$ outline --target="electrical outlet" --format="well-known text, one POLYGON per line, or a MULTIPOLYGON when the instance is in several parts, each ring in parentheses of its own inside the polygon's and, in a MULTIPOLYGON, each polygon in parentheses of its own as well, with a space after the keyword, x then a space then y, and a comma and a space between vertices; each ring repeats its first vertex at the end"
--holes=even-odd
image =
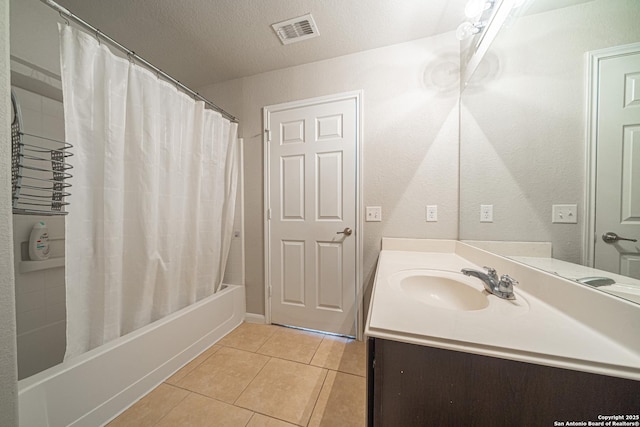
POLYGON ((493 222, 493 205, 481 205, 480 208, 480 222, 493 222))
POLYGON ((367 207, 366 208, 366 221, 369 222, 378 222, 382 221, 381 212, 381 207, 377 206, 369 206, 367 207))
POLYGON ((577 223, 577 204, 560 204, 558 205, 552 205, 552 223, 577 223))
POLYGON ((437 217, 437 205, 427 205, 426 207, 425 214, 425 218, 427 222, 437 222, 438 218, 437 217))

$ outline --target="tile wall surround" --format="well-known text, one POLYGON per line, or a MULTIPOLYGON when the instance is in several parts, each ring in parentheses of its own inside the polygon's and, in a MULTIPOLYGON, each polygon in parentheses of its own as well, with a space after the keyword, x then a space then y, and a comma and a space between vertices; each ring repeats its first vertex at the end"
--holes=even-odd
MULTIPOLYGON (((47 225, 50 237, 52 257, 64 257, 64 217, 24 215, 13 215, 16 308, 19 379, 25 378, 61 362, 65 353, 66 340, 65 267, 21 273, 20 262, 28 259, 28 240, 33 225, 39 221, 44 221, 47 225)), ((64 140, 64 129, 63 106, 61 102, 13 86, 22 114, 24 132, 60 140, 64 140)))

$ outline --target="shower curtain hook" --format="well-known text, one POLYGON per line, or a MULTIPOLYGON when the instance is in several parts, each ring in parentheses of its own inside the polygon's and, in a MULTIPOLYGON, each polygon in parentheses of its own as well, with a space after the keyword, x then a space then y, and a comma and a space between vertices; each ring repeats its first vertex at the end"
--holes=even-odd
POLYGON ((133 51, 129 51, 127 54, 128 59, 131 64, 135 65, 135 52, 133 51))
POLYGON ((98 42, 99 46, 101 46, 101 41, 100 36, 101 32, 97 29, 96 28, 95 35, 98 42))
POLYGON ((59 13, 60 16, 66 24, 68 26, 70 25, 70 21, 68 19, 63 13, 61 10, 59 13))

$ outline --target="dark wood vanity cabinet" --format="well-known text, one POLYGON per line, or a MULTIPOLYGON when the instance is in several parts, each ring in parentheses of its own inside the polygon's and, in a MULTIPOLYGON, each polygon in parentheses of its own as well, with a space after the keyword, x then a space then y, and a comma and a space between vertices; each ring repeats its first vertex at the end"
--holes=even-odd
POLYGON ((640 423, 640 381, 631 380, 454 351, 440 349, 382 339, 368 338, 367 401, 368 425, 388 427, 431 426, 535 426, 596 425, 587 422, 607 424, 601 416, 623 416, 615 422, 640 423))

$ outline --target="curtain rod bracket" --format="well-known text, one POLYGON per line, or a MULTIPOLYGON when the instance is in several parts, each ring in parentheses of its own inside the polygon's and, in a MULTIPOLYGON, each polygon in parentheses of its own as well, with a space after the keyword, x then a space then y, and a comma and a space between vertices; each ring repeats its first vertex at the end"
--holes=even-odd
POLYGON ((59 11, 59 16, 60 14, 61 20, 62 18, 68 27, 70 25, 70 21, 67 18, 62 11, 59 11))

